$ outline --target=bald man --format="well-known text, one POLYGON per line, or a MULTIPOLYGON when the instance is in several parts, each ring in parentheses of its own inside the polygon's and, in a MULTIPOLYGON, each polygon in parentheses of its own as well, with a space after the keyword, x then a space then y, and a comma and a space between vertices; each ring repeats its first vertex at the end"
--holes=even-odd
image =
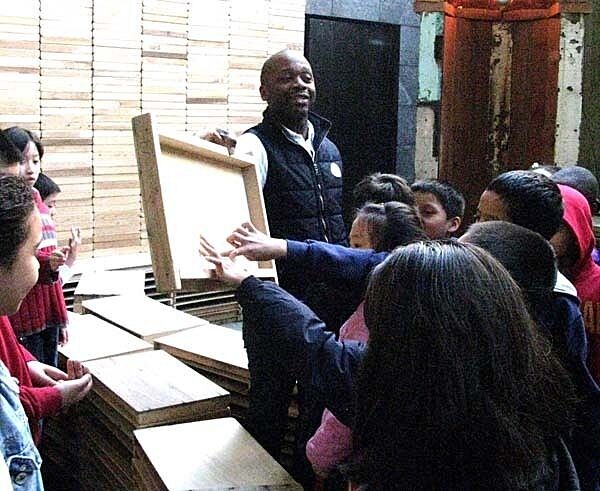
MULTIPOLYGON (((262 66, 260 93, 267 106, 261 123, 247 130, 237 140, 234 156, 255 162, 262 187, 271 237, 303 241, 309 239, 347 245, 347 234, 342 214, 342 163, 338 147, 327 138, 331 123, 311 111, 316 95, 315 82, 310 64, 302 54, 287 49, 272 55, 262 66)), ((252 383, 247 423, 252 433, 267 450, 278 457, 285 427, 290 393, 295 380, 285 376, 276 359, 277 353, 262 353, 253 349, 254 344, 252 320, 245 317, 244 337, 248 352, 252 383)), ((282 261, 277 264, 279 282, 282 287, 311 306, 332 329, 337 329, 355 308, 354 302, 344 305, 347 300, 330 288, 309 280, 304 272, 292 269, 282 261)), ((304 455, 303 445, 318 425, 323 408, 307 409, 314 402, 311 396, 302 391, 300 433, 297 437, 299 459, 304 455)), ((226 145, 224 135, 213 132, 208 139, 226 145)), ((295 476, 305 482, 301 472, 295 476)))

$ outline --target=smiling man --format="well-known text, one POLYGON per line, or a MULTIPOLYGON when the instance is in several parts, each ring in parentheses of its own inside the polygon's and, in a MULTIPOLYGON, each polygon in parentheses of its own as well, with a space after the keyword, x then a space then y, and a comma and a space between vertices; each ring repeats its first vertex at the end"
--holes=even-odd
POLYGON ((263 121, 248 130, 238 138, 235 155, 250 159, 257 165, 262 185, 271 234, 275 237, 298 240, 311 239, 345 244, 347 236, 342 216, 342 164, 339 150, 327 137, 332 123, 310 111, 317 95, 311 66, 304 56, 296 52, 285 50, 272 55, 264 64, 261 73, 260 95, 269 104, 263 115, 263 121))
MULTIPOLYGON (((262 187, 271 237, 301 241, 309 239, 347 245, 347 234, 342 215, 342 163, 338 147, 327 138, 331 125, 329 121, 311 111, 316 97, 316 88, 311 66, 303 55, 294 51, 284 50, 273 55, 263 64, 260 81, 260 93, 267 106, 261 123, 249 129, 237 139, 234 156, 255 162, 262 187)), ((260 443, 275 456, 279 455, 286 423, 290 395, 295 379, 284 374, 271 362, 277 353, 264 353, 255 358, 249 357, 251 377, 250 406, 247 418, 248 427, 260 443)), ((340 295, 322 285, 308 282, 304 271, 292 268, 284 262, 278 262, 277 266, 280 286, 307 303, 334 329, 348 316, 343 315, 338 319, 338 312, 344 312, 340 295)), ((312 397, 301 390, 301 415, 297 435, 297 466, 305 468, 304 443, 319 424, 322 408, 306 409, 313 404, 312 397)), ((246 346, 254 344, 253 329, 244 329, 246 346)), ((245 315, 244 320, 246 328, 252 324, 252 319, 245 315)), ((347 310, 351 313, 357 305, 348 305, 347 310)), ((302 480, 303 470, 295 475, 302 480)))

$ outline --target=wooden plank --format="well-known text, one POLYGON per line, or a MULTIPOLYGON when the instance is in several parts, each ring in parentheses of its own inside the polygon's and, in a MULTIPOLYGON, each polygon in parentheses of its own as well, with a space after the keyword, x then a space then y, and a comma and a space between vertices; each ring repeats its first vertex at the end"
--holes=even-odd
POLYGON ((145 296, 135 295, 123 295, 84 301, 82 304, 84 311, 92 313, 124 329, 132 334, 145 340, 152 340, 158 337, 207 324, 205 320, 195 317, 162 304, 145 296))
MULTIPOLYGON (((237 226, 244 221, 252 220, 258 228, 268 233, 265 210, 256 170, 252 163, 226 156, 222 150, 195 137, 171 134, 159 134, 156 121, 151 114, 145 114, 132 119, 143 204, 149 233, 152 261, 159 290, 164 291, 180 290, 185 279, 190 289, 205 291, 207 283, 213 288, 212 274, 213 266, 198 255, 197 248, 198 235, 202 234, 223 251, 231 247, 223 240, 237 226), (188 210, 199 210, 192 214, 188 210)), ((276 278, 273 261, 259 264, 247 263, 247 268, 259 276, 276 278)))
POLYGON ((210 370, 215 370, 219 373, 228 375, 236 380, 249 383, 248 359, 241 332, 225 327, 213 324, 209 324, 171 335, 155 339, 154 343, 157 349, 162 349, 170 353, 174 356, 185 361, 191 361, 197 366, 210 370))
POLYGON ((59 346, 59 363, 61 367, 66 366, 66 360, 71 359, 78 360, 83 362, 135 352, 152 350, 151 344, 128 333, 112 324, 92 315, 83 315, 75 316, 70 312, 68 325, 69 335, 69 342, 63 346, 59 346))
POLYGON ((226 410, 229 402, 229 393, 165 352, 159 350, 125 355, 93 361, 86 363, 94 379, 93 391, 135 427, 201 419, 204 413, 213 413, 226 410))
POLYGON ((239 490, 243 489, 280 490, 301 490, 302 488, 249 434, 235 419, 231 418, 222 419, 137 430, 134 434, 139 446, 136 450, 136 455, 149 464, 167 490, 211 490, 218 489, 239 490))

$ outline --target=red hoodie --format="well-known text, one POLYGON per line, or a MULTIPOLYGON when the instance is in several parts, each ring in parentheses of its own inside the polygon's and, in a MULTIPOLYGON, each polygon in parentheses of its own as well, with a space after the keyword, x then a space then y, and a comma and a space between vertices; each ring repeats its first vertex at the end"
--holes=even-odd
POLYGON ((596 382, 600 382, 600 267, 594 263, 591 253, 595 246, 595 237, 593 231, 591 214, 588 202, 582 194, 567 186, 559 185, 563 201, 564 209, 563 220, 575 237, 578 249, 578 258, 573 267, 569 278, 577 289, 577 294, 581 301, 581 310, 583 315, 589 346, 588 364, 591 372, 596 382))

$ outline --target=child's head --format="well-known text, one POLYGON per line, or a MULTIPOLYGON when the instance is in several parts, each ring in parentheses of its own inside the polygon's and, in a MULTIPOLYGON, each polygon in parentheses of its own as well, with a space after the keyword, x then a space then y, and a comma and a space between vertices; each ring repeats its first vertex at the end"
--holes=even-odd
POLYGON ((512 222, 539 233, 548 240, 555 234, 562 220, 563 209, 561 193, 556 183, 549 178, 529 171, 516 170, 503 173, 492 180, 480 197, 476 219, 480 222, 498 220, 512 222))
POLYGON ((581 193, 588 201, 592 215, 598 214, 600 204, 599 199, 599 186, 598 181, 593 173, 584 167, 574 166, 562 168, 552 176, 554 182, 572 187, 581 193))
POLYGON ((453 241, 419 242, 395 249, 373 272, 365 297, 365 321, 370 333, 369 347, 364 357, 357 386, 358 406, 353 430, 355 455, 349 477, 358 483, 370 483, 376 489, 439 489, 449 482, 461 489, 485 488, 492 476, 499 483, 494 489, 513 489, 530 468, 532 447, 539 456, 545 455, 546 437, 568 424, 568 401, 573 401, 573 389, 568 377, 556 359, 548 353, 548 345, 537 332, 516 283, 498 261, 478 247, 453 241), (506 469, 505 453, 518 456, 506 469))
POLYGON ((476 245, 487 251, 505 267, 519 286, 529 301, 531 306, 535 308, 552 292, 556 281, 556 260, 553 248, 548 241, 538 233, 515 224, 501 221, 490 221, 471 225, 466 233, 461 237, 459 241, 476 245))
POLYGON ((19 170, 19 174, 32 188, 37 180, 41 169, 41 160, 43 156, 44 149, 39 137, 32 132, 26 129, 18 127, 12 127, 5 130, 6 134, 21 152, 22 156, 21 164, 19 170))
POLYGON ((415 202, 413 194, 405 179, 395 174, 390 174, 374 173, 363 178, 355 187, 353 191, 354 207, 357 209, 368 203, 385 203, 391 201, 401 202, 413 206, 415 202))
POLYGON ((19 174, 20 163, 22 159, 22 154, 14 144, 11 139, 7 136, 5 132, 0 130, 0 174, 18 176, 19 174))
POLYGON ((7 315, 16 312, 24 298, 37 281, 38 277, 39 264, 35 254, 41 239, 41 221, 33 200, 31 189, 21 178, 14 176, 0 176, 0 285, 0 314, 7 315))
POLYGON ((414 195, 425 232, 430 239, 440 239, 452 236, 460 227, 464 213, 465 205, 464 197, 455 189, 450 184, 434 179, 416 181, 411 187, 414 195))
POLYGON ((357 213, 350 234, 350 245, 355 248, 372 249, 376 251, 392 251, 396 246, 404 245, 419 240, 425 240, 426 237, 422 229, 419 217, 413 206, 393 201, 382 204, 366 203, 357 213))
POLYGON ((49 208, 51 216, 53 216, 55 211, 56 202, 58 195, 61 191, 60 187, 49 177, 45 173, 40 173, 36 182, 34 186, 39 192, 41 198, 48 208, 49 208))
POLYGON ((560 271, 571 280, 577 278, 579 272, 592 261, 591 254, 595 245, 595 239, 592 227, 591 214, 588 202, 584 196, 572 187, 563 185, 558 185, 563 198, 564 208, 563 220, 557 232, 550 241, 556 253, 560 271))

